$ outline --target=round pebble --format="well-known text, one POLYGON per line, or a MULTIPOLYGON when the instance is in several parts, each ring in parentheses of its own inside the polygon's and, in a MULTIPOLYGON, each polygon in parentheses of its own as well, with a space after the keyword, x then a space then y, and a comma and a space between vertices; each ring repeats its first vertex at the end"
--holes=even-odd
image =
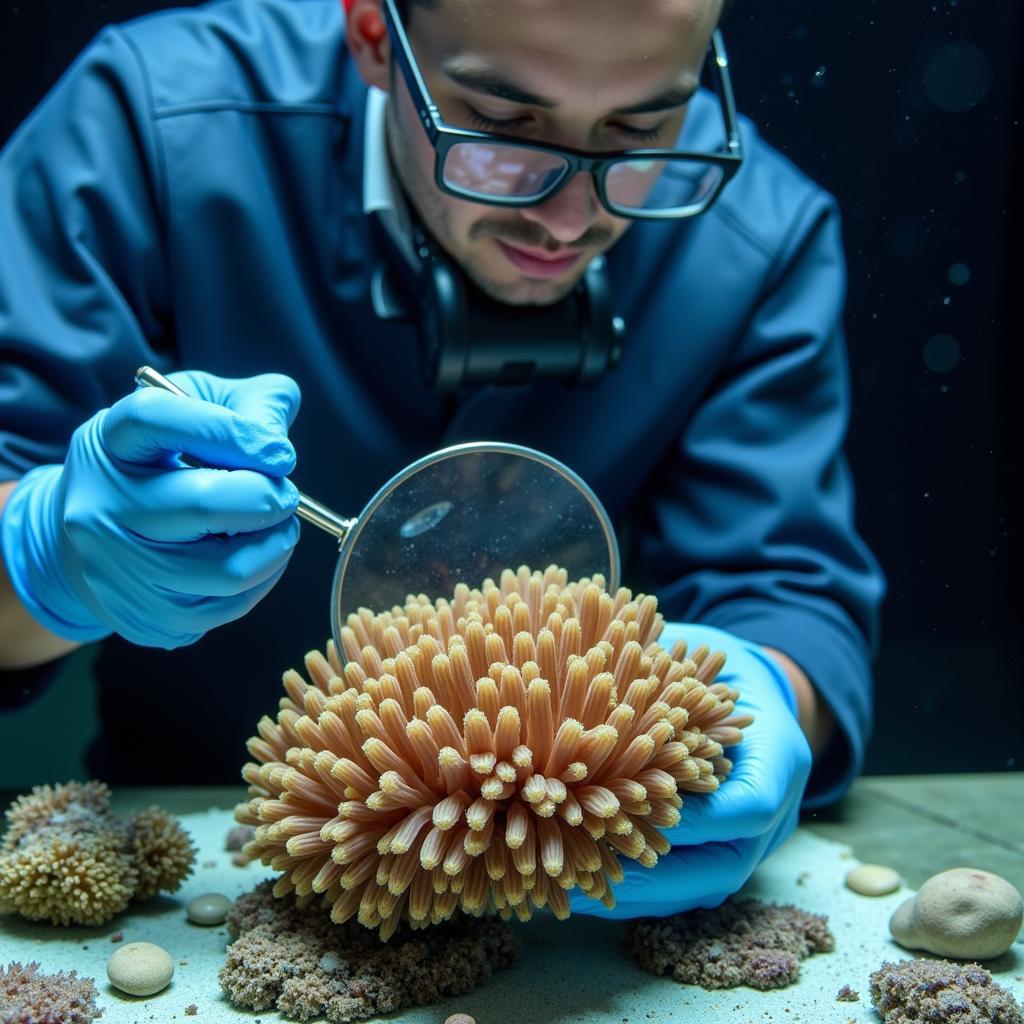
POLYGON ((923 883, 917 894, 899 906, 890 919, 890 931, 896 942, 908 949, 922 950, 944 957, 980 961, 1000 957, 1013 944, 1024 920, 1024 901, 1016 888, 998 875, 976 868, 954 868, 935 874, 923 883))
POLYGON ((218 893, 206 893, 192 899, 188 904, 186 910, 188 919, 195 923, 206 926, 217 925, 223 923, 232 904, 228 898, 218 893))
POLYGON ((862 895, 869 896, 880 896, 889 894, 900 888, 901 882, 901 876, 894 870, 886 866, 874 864, 863 864, 852 869, 846 874, 845 883, 850 889, 862 895))
POLYGON ((475 1019, 468 1014, 459 1012, 451 1015, 445 1020, 444 1024, 476 1024, 475 1019))
POLYGON ((119 948, 108 960, 107 969, 108 978, 113 986, 125 993, 137 996, 148 996, 158 993, 168 985, 173 975, 174 965, 170 954, 160 946, 146 942, 131 942, 119 948))

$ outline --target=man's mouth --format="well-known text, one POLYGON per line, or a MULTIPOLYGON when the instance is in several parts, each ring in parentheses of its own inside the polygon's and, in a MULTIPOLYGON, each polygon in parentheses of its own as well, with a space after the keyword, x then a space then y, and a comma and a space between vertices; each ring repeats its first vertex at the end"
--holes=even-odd
POLYGON ((527 248, 515 246, 496 238, 495 242, 507 260, 528 277, 545 278, 554 278, 566 273, 583 255, 582 251, 568 250, 552 253, 543 249, 527 248))

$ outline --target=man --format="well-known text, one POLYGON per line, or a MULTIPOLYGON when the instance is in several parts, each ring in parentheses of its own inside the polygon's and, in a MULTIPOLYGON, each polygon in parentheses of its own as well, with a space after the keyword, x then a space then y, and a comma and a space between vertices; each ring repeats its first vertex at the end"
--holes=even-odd
POLYGON ((628 543, 624 583, 656 591, 674 637, 725 649, 730 677, 756 715, 727 787, 689 809, 656 871, 634 870, 619 888, 619 914, 662 913, 721 901, 793 830, 798 809, 836 799, 859 768, 869 716, 870 661, 882 576, 852 527, 852 495, 841 453, 849 403, 841 331, 844 274, 835 202, 761 141, 750 123, 734 124, 716 0, 527 0, 351 1, 344 18, 332 0, 230 0, 191 11, 159 14, 102 34, 15 136, 0 160, 0 383, 4 582, 0 597, 0 649, 5 667, 25 672, 91 640, 105 640, 96 668, 104 730, 89 767, 107 780, 210 782, 233 776, 258 715, 274 709, 280 671, 325 639, 332 544, 310 535, 298 547, 295 480, 328 506, 353 515, 389 476, 427 451, 465 439, 518 441, 559 457, 593 486, 628 543), (612 307, 626 324, 620 356, 584 387, 545 374, 514 384, 465 380, 446 391, 424 382, 415 323, 388 317, 381 270, 421 282, 420 248, 511 324, 535 309, 561 309, 604 256, 612 307), (130 389, 135 368, 149 362, 168 372, 193 398, 130 389), (711 44, 718 95, 697 86, 711 44))

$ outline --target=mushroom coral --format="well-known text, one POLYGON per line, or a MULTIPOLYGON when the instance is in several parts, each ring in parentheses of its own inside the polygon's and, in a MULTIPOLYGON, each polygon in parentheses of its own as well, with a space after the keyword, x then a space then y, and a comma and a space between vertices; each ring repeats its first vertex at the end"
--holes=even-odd
POLYGON ((123 821, 110 811, 108 786, 98 781, 39 786, 17 799, 6 812, 8 825, 0 850, 0 909, 12 910, 29 919, 65 925, 100 925, 124 909, 132 899, 149 899, 159 891, 174 891, 190 872, 195 853, 188 837, 174 818, 155 806, 123 821))
POLYGON ((333 645, 304 659, 309 683, 295 670, 286 671, 277 721, 264 716, 247 748, 256 761, 243 767, 251 799, 235 808, 237 821, 257 828, 244 853, 281 873, 272 891, 280 898, 294 893, 301 907, 321 896, 336 924, 355 918, 387 940, 403 920, 415 928, 441 922, 458 909, 475 916, 491 910, 527 921, 534 908, 548 906, 560 920, 569 915, 568 890, 575 888, 613 907, 611 882, 622 879, 620 855, 651 868, 671 845, 660 830, 679 824, 682 794, 715 791, 732 767, 722 748, 739 742, 751 716, 735 713, 736 690, 714 681, 725 657, 703 647, 688 653, 683 642, 668 653, 655 643, 664 625, 655 598, 620 589, 611 596, 600 576, 568 583, 564 568, 532 573, 525 565, 475 589, 459 583, 451 600, 408 597, 405 606, 376 614, 366 609, 349 616, 341 634, 345 666, 333 645))
POLYGON ((79 978, 76 971, 62 971, 49 975, 42 973, 38 962, 31 962, 26 965, 16 961, 0 969, 0 1024, 90 1024, 102 1015, 103 1011, 96 1006, 97 990, 93 978, 79 978))

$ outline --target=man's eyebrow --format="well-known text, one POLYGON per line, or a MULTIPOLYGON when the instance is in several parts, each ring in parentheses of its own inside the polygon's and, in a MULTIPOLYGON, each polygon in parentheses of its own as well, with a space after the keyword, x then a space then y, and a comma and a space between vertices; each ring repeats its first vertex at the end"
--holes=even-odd
MULTIPOLYGON (((486 94, 507 101, 551 110, 558 106, 557 102, 533 93, 487 69, 468 66, 454 58, 441 63, 441 68, 445 75, 458 85, 470 90, 486 94)), ((686 105, 698 90, 696 84, 674 86, 657 95, 638 103, 613 111, 619 115, 628 115, 650 113, 674 109, 686 105)))
POLYGON ((483 93, 512 102, 549 109, 558 106, 554 101, 538 96, 512 83, 495 73, 485 69, 467 66, 454 58, 442 62, 441 69, 455 83, 467 89, 483 93))
POLYGON ((696 93, 698 88, 696 84, 675 86, 645 101, 616 110, 614 113, 623 115, 650 113, 673 109, 684 106, 691 100, 696 93))

